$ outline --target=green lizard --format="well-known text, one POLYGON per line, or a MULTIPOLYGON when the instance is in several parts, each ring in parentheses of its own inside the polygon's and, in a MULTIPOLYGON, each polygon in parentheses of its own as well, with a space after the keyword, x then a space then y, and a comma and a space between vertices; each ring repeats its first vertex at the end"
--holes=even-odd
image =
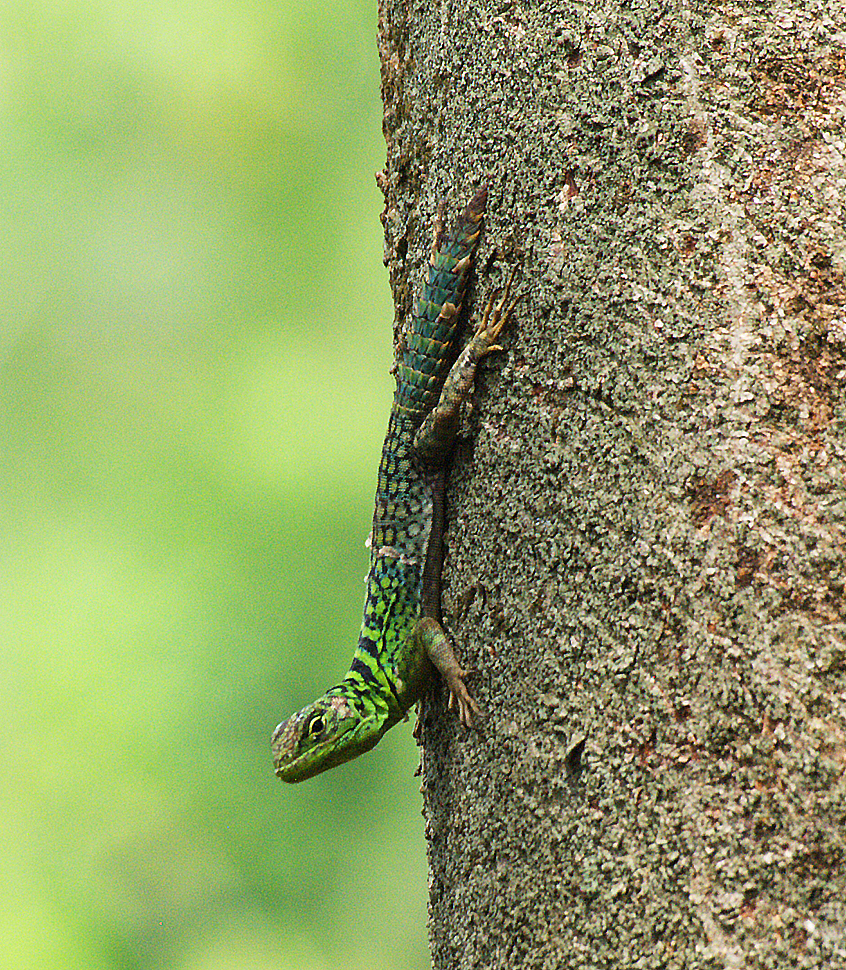
POLYGON ((397 385, 379 468, 362 629, 350 669, 340 684, 278 725, 271 737, 276 774, 283 781, 298 782, 370 750, 387 730, 403 718, 428 685, 433 665, 442 675, 450 691, 449 706, 467 726, 479 709, 464 683, 465 674, 440 623, 440 581, 446 464, 459 426, 461 403, 470 390, 479 359, 500 348, 495 341, 518 301, 508 302, 513 273, 497 306, 494 295, 469 342, 450 368, 470 264, 479 236, 488 193, 485 187, 474 196, 448 232, 443 226, 443 206, 438 215, 426 282, 396 366, 397 385))

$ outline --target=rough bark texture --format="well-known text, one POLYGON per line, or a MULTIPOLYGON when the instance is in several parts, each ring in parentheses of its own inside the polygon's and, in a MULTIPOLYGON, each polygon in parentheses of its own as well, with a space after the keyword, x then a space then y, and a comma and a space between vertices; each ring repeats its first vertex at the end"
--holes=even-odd
POLYGON ((508 3, 381 0, 379 28, 388 151, 384 185, 386 252, 402 327, 426 256, 431 218, 441 197, 462 204, 482 182, 491 184, 488 224, 477 264, 476 307, 513 263, 526 298, 500 355, 486 364, 477 385, 474 442, 459 450, 450 487, 444 615, 487 716, 476 732, 464 734, 432 704, 423 719, 425 812, 431 868, 430 909, 435 968, 846 968, 846 598, 846 284, 846 145, 846 9, 842 0, 809 0, 794 7, 772 3, 508 3))

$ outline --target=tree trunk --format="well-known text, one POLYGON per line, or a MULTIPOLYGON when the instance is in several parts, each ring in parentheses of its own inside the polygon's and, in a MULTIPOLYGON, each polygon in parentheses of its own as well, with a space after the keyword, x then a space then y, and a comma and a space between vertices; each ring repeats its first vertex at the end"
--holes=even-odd
POLYGON ((474 312, 514 264, 525 300, 504 338, 506 352, 488 359, 477 382, 473 441, 457 453, 449 494, 443 614, 486 715, 475 732, 462 732, 440 704, 425 709, 423 770, 434 968, 846 968, 846 619, 844 609, 846 526, 846 315, 845 8, 842 0, 781 4, 531 2, 510 6, 381 0, 379 30, 388 154, 384 176, 386 251, 401 326, 422 273, 436 202, 446 196, 453 210, 489 182, 488 222, 477 264, 474 312))

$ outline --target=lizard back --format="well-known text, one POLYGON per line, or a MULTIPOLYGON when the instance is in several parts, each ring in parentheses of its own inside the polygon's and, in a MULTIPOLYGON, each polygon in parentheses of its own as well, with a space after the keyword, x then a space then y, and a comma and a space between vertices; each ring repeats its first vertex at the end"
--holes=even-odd
POLYGON ((431 497, 425 481, 433 471, 414 452, 415 435, 424 418, 436 405, 447 373, 456 353, 455 343, 471 260, 477 244, 487 197, 487 188, 482 188, 456 219, 453 229, 446 231, 439 213, 424 286, 413 315, 410 330, 402 342, 396 369, 397 384, 379 468, 371 543, 371 566, 380 550, 394 549, 405 558, 419 561, 425 554, 431 515, 431 497))

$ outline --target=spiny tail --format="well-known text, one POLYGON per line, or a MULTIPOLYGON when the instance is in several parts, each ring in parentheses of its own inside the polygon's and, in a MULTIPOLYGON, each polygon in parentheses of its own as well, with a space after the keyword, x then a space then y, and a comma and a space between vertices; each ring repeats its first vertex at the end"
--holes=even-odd
POLYGON ((394 406, 423 415, 436 404, 439 392, 454 356, 453 344, 466 288, 469 269, 479 236, 488 193, 486 186, 476 194, 456 220, 451 230, 444 230, 442 206, 438 216, 426 281, 414 315, 397 370, 397 387, 394 406))

